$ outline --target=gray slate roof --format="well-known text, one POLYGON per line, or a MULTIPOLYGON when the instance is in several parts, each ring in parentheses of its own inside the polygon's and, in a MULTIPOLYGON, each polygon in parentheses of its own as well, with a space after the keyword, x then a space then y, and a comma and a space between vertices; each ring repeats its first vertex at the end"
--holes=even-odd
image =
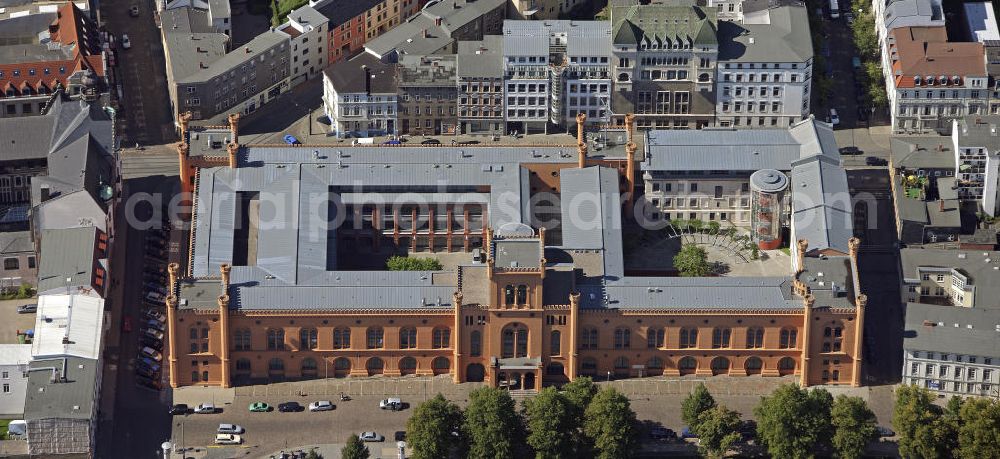
POLYGON ((959 148, 970 147, 981 147, 988 148, 991 154, 997 154, 1000 149, 1000 116, 994 115, 986 116, 969 116, 956 120, 957 130, 956 129, 959 148))
POLYGON ((633 45, 657 43, 661 46, 679 42, 703 46, 717 45, 717 9, 689 5, 655 4, 611 7, 611 15, 613 44, 633 45))
POLYGON ((349 60, 339 62, 324 70, 325 77, 330 80, 335 90, 339 93, 362 93, 366 91, 364 66, 367 67, 370 80, 370 89, 372 93, 379 94, 385 93, 394 94, 398 91, 393 65, 384 63, 375 57, 365 52, 349 60))
POLYGON ((1000 324, 1000 310, 985 310, 977 308, 969 308, 911 303, 907 303, 906 312, 903 348, 907 350, 920 350, 952 354, 980 356, 1000 359, 1000 342, 998 328, 1000 324), (923 325, 926 320, 929 324, 923 325))
POLYGON ((95 263, 94 256, 94 250, 97 235, 95 227, 88 226, 76 228, 47 230, 42 232, 38 278, 38 294, 69 287, 92 287, 93 271, 95 263), (72 280, 67 284, 67 278, 72 280))
POLYGON ((31 240, 31 231, 10 231, 8 232, 0 232, 0 255, 14 255, 24 253, 34 253, 34 247, 31 240))
POLYGON ((430 3, 418 14, 366 43, 365 48, 367 52, 382 58, 395 51, 399 54, 423 55, 436 53, 445 48, 449 48, 453 42, 452 35, 455 31, 478 19, 487 12, 506 5, 507 0, 442 0, 435 3, 430 3), (437 19, 441 19, 441 25, 434 24, 437 19), (423 35, 427 30, 427 36, 423 35))
POLYGON ((719 60, 726 62, 804 62, 813 58, 813 50, 807 12, 803 3, 793 6, 783 6, 767 9, 765 14, 769 17, 769 23, 755 24, 719 21, 719 60))
POLYGON ((894 137, 890 139, 893 167, 914 170, 922 169, 929 170, 937 169, 944 170, 955 170, 955 158, 951 138, 947 136, 928 136, 908 137, 894 137))

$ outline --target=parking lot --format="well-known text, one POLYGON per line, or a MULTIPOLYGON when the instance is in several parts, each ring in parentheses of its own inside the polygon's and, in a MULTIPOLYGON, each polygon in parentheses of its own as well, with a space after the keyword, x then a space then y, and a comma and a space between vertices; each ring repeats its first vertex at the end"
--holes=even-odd
POLYGON ((0 343, 9 344, 14 344, 18 343, 17 332, 34 329, 36 315, 33 313, 16 313, 17 308, 22 305, 37 303, 37 298, 29 298, 31 299, 7 300, 0 301, 0 313, 5 319, 0 326, 0 343))

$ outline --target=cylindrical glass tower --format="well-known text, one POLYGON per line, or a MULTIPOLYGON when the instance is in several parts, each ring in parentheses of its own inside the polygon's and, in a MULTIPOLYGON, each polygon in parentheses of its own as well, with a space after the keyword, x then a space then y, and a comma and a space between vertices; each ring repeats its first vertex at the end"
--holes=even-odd
POLYGON ((786 175, 779 171, 771 169, 763 169, 755 172, 750 176, 752 233, 754 241, 760 249, 767 250, 777 249, 781 246, 782 210, 782 205, 789 181, 786 175))

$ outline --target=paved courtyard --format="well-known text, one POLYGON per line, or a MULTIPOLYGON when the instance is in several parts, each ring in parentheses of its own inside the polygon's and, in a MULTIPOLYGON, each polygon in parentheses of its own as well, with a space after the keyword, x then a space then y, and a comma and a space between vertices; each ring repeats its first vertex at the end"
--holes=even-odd
MULTIPOLYGON (((394 433, 405 430, 405 425, 415 406, 440 392, 461 406, 466 406, 469 392, 482 385, 477 383, 453 384, 448 376, 412 377, 398 378, 381 377, 316 380, 240 387, 231 389, 192 387, 173 390, 174 403, 214 403, 222 410, 218 414, 177 416, 172 419, 172 441, 179 447, 194 448, 183 457, 203 458, 266 457, 279 451, 308 450, 308 445, 319 445, 322 452, 336 452, 348 435, 363 431, 374 431, 386 437, 388 441, 369 445, 374 457, 395 457, 394 433), (332 400, 336 406, 334 411, 313 413, 306 411, 295 413, 250 413, 247 408, 250 402, 263 401, 274 407, 283 402, 296 401, 304 406, 316 400, 332 400), (218 423, 234 423, 245 427, 244 445, 227 447, 210 446, 218 423), (408 406, 398 413, 378 409, 378 401, 389 396, 400 397, 408 406), (341 392, 351 396, 351 400, 343 402, 338 398, 341 392)), ((752 411, 762 395, 768 394, 781 384, 796 382, 794 377, 770 378, 755 377, 669 378, 656 377, 605 382, 599 380, 598 385, 611 385, 628 396, 639 420, 646 426, 661 425, 679 432, 684 428, 679 409, 683 399, 699 383, 705 383, 718 402, 741 413, 745 419, 752 418, 752 411)), ((891 385, 871 388, 828 388, 835 395, 842 393, 861 396, 867 400, 883 425, 890 425, 892 390, 891 385)), ((646 451, 694 452, 693 446, 645 444, 646 451)))

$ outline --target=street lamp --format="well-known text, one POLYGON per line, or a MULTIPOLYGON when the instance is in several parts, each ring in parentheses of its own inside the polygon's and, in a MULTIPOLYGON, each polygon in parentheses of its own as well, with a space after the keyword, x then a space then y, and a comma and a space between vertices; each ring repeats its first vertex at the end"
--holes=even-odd
POLYGON ((160 446, 161 448, 163 459, 169 459, 170 455, 170 451, 173 447, 172 443, 168 441, 164 441, 160 446))
POLYGON ((611 371, 608 371, 607 374, 607 382, 610 382, 611 375, 611 371))

